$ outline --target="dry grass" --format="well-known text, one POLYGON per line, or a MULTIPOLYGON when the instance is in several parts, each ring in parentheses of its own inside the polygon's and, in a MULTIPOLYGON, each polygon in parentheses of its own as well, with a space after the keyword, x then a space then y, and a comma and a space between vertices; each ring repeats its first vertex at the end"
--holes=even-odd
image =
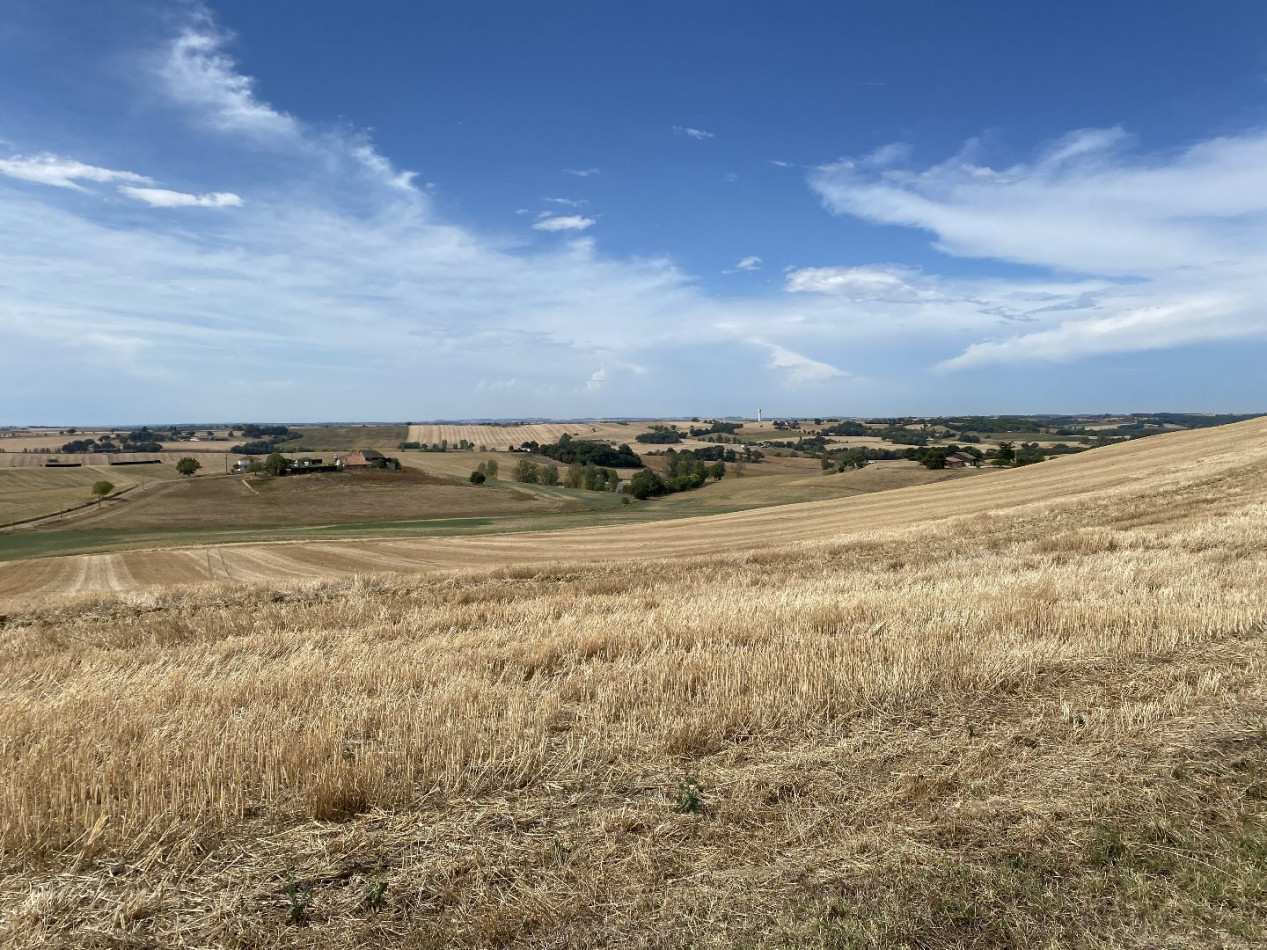
MULTIPOLYGON (((478 947, 1255 946, 1263 939, 1267 893, 1267 555, 1267 450, 1248 451, 1233 467, 1207 432, 1205 460, 1184 452, 1169 471, 1133 446, 1107 451, 1097 466, 1056 466, 1023 479, 1029 499, 1005 509, 1006 474, 886 494, 992 491, 995 508, 956 518, 873 519, 865 533, 840 530, 783 546, 765 545, 626 563, 583 561, 413 577, 360 577, 264 586, 219 585, 33 601, 14 607, 0 637, 0 936, 15 946, 478 947), (700 809, 682 792, 697 778, 700 809)), ((1222 435, 1243 448, 1246 429, 1222 435)))
POLYGON ((93 467, 55 469, 18 467, 8 468, 0 466, 0 525, 54 513, 92 500, 91 485, 100 480, 108 480, 119 490, 170 479, 176 477, 173 465, 93 467))

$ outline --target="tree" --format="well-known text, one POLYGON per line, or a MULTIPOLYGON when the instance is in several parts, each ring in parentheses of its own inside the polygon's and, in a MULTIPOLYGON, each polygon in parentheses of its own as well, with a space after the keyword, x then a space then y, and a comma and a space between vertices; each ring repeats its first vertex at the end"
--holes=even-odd
POLYGON ((725 463, 722 461, 717 461, 708 468, 709 476, 716 480, 720 480, 725 475, 726 469, 725 463))
POLYGON ((1009 465, 1015 462, 1016 458, 1014 443, 1009 441, 999 442, 994 462, 995 466, 1004 466, 1009 465))
POLYGON ((649 469, 643 469, 635 474, 629 482, 628 491, 636 498, 642 500, 657 495, 661 495, 667 493, 667 488, 664 482, 657 473, 649 469))
POLYGON ((92 486, 91 491, 97 502, 99 507, 102 500, 113 492, 115 487, 111 482, 104 480, 95 482, 92 486))
POLYGON ((523 459, 518 462, 513 474, 514 481, 527 484, 536 484, 539 480, 539 471, 537 466, 526 459, 523 459))
POLYGON ((559 483, 559 470, 557 466, 552 464, 547 464, 540 467, 538 471, 540 483, 549 486, 557 486, 559 483))
POLYGON ((477 469, 470 474, 469 481, 472 483, 477 485, 482 484, 486 481, 486 477, 485 473, 477 469))
POLYGON ((201 468, 201 464, 197 460, 190 457, 186 457, 179 460, 176 465, 176 470, 178 474, 186 476, 191 476, 201 468))
POLYGON ((943 448, 933 448, 928 451, 920 458, 920 462, 927 468, 932 469, 942 469, 946 468, 947 458, 947 450, 943 448))
POLYGON ((487 460, 484 464, 486 474, 488 478, 496 479, 498 476, 498 462, 495 460, 487 460))
POLYGON ((272 476, 280 476, 285 474, 289 468, 290 462, 283 454, 274 452, 267 457, 263 464, 263 470, 265 474, 272 476))

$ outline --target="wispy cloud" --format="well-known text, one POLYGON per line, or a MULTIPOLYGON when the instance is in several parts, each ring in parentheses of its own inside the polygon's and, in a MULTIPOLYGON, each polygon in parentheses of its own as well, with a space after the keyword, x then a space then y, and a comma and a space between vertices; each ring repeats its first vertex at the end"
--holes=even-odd
POLYGON ((568 207, 578 208, 587 205, 589 202, 583 199, 575 199, 559 197, 547 197, 541 200, 546 202, 568 207))
POLYGON ((607 379, 607 374, 605 368, 601 368, 592 374, 586 383, 584 389, 588 392, 595 392, 599 390, 607 379))
POLYGON ((576 169, 570 168, 565 168, 564 173, 583 178, 596 176, 601 174, 601 170, 597 168, 576 169))
POLYGON ((248 135, 263 140, 292 142, 303 138, 300 123, 292 116, 257 98, 254 80, 238 71, 235 60, 222 49, 229 38, 212 27, 201 17, 199 26, 186 28, 169 48, 158 69, 168 94, 178 103, 190 108, 192 113, 218 130, 248 135))
POLYGON ((232 38, 215 27, 208 12, 200 8, 194 24, 184 29, 158 61, 155 70, 163 90, 172 101, 184 108, 191 119, 221 133, 247 138, 262 147, 304 152, 342 160, 358 167, 389 187, 413 193, 415 172, 398 170, 372 146, 366 133, 337 129, 319 130, 301 122, 298 118, 269 104, 257 95, 255 79, 241 73, 234 58, 224 49, 232 38))
POLYGON ((596 223, 595 219, 579 215, 553 216, 543 218, 532 225, 533 229, 549 232, 572 231, 579 231, 587 229, 596 223))
POLYGON ((0 160, 0 174, 12 178, 57 187, 83 191, 80 181, 103 183, 126 182, 141 184, 151 184, 153 179, 136 173, 99 167, 48 153, 31 156, 18 156, 0 160))
POLYGON ((238 194, 223 192, 198 195, 158 188, 123 186, 119 190, 126 195, 154 207, 166 208, 187 207, 199 207, 216 208, 239 207, 243 205, 243 200, 238 194))
POLYGON ((754 271, 759 269, 762 263, 762 258, 754 255, 741 258, 733 267, 722 272, 724 274, 732 274, 740 272, 754 271))
POLYGON ((715 134, 709 131, 703 130, 696 128, 680 126, 674 125, 673 130, 679 134, 698 140, 706 140, 715 138, 715 134))
POLYGON ((781 372, 785 385, 792 387, 819 385, 847 375, 844 371, 827 363, 813 359, 779 345, 766 342, 758 339, 752 342, 767 348, 770 354, 770 366, 781 372))
MULTIPOLYGON (((1100 278, 1092 305, 1028 308, 1019 314, 998 296, 982 311, 1023 318, 1027 328, 1011 336, 974 342, 942 367, 953 369, 1017 360, 1063 360, 1247 336, 1267 337, 1267 315, 1259 303, 1267 294, 1267 132, 1257 130, 1205 141, 1173 154, 1141 155, 1124 129, 1082 129, 1054 141, 1029 162, 996 169, 980 160, 981 143, 969 142, 961 153, 929 168, 908 168, 909 153, 901 147, 886 148, 862 159, 846 159, 815 169, 809 180, 830 210, 875 222, 923 229, 935 235, 936 247, 951 255, 1014 262, 1100 278), (1076 309, 1088 314, 1080 319, 1070 318, 1076 309)), ((790 277, 788 289, 852 294, 854 299, 899 293, 927 303, 927 288, 912 291, 908 274, 838 269, 808 269, 790 277)))
POLYGON ((918 269, 897 265, 881 266, 855 266, 815 267, 795 269, 788 272, 785 279, 785 289, 792 293, 815 293, 836 295, 855 301, 915 302, 939 300, 943 296, 931 288, 924 285, 918 269))

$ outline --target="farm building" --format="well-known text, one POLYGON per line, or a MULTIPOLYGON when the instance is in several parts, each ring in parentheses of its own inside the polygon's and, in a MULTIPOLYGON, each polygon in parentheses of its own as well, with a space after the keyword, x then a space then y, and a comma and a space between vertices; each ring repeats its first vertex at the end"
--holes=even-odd
POLYGON ((947 455, 945 462, 947 468, 958 468, 978 464, 978 459, 967 453, 957 451, 947 455))
POLYGON ((380 452, 372 449, 366 449, 349 453, 335 458, 335 464, 338 469, 396 468, 398 464, 393 460, 389 459, 380 452))

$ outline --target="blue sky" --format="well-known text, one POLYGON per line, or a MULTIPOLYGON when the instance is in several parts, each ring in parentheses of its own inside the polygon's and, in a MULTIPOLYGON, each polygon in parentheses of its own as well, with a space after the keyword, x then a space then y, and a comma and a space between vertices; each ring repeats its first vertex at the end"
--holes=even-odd
POLYGON ((549 416, 922 413, 1146 410, 1267 410, 1260 368, 1267 351, 1267 7, 1260 3, 844 3, 318 2, 0 1, 0 424, 262 419, 296 421, 549 416))

